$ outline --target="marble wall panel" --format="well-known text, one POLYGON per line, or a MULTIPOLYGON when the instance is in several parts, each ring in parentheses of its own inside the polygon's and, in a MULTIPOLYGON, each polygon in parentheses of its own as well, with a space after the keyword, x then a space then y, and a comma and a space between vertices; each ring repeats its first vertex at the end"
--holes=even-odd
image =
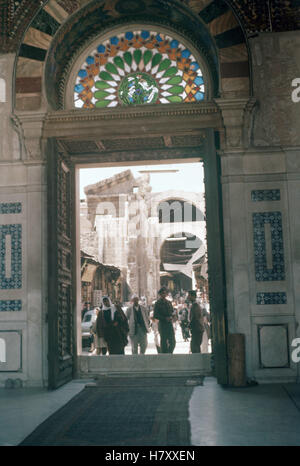
POLYGON ((288 335, 288 325, 259 325, 258 328, 258 333, 260 353, 260 368, 289 368, 289 358, 288 335))
POLYGON ((0 330, 0 341, 1 351, 0 368, 0 372, 17 372, 22 371, 22 360, 21 356, 22 352, 22 332, 18 331, 10 330, 12 331, 4 330, 0 330))

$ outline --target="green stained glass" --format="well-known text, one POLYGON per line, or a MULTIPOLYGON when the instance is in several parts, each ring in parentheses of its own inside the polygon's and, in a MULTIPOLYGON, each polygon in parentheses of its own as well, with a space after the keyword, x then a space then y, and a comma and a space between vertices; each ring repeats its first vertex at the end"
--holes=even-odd
POLYGON ((167 98, 167 100, 168 100, 172 103, 178 103, 182 102, 182 98, 179 96, 169 96, 165 98, 167 98))
POLYGON ((115 65, 111 63, 107 63, 105 67, 107 71, 116 75, 118 75, 119 74, 117 69, 115 65))
POLYGON ((176 85, 168 89, 168 93, 169 92, 173 94, 179 94, 183 92, 183 90, 182 86, 176 85))
POLYGON ((116 65, 117 66, 123 70, 124 70, 124 63, 121 57, 118 56, 114 58, 114 62, 116 65))
POLYGON ((111 87, 110 84, 106 83, 108 82, 102 81, 98 81, 95 83, 95 87, 98 89, 106 89, 111 87))
POLYGON ((131 66, 132 62, 132 54, 129 52, 125 52, 124 55, 124 59, 128 66, 131 66))
POLYGON ((100 107, 101 108, 106 107, 109 103, 109 102, 107 99, 106 101, 104 100, 100 101, 97 101, 95 104, 96 107, 100 107))
POLYGON ((144 52, 143 60, 144 62, 145 67, 148 64, 152 57, 152 52, 149 50, 148 50, 144 52))
POLYGON ((107 72, 106 71, 102 71, 99 73, 99 77, 104 80, 107 81, 114 81, 113 77, 107 72))
POLYGON ((135 50, 133 56, 134 54, 134 59, 137 65, 139 64, 142 56, 142 54, 141 50, 137 49, 139 50, 135 50))
POLYGON ((160 63, 161 59, 162 59, 162 55, 158 53, 156 54, 155 54, 152 60, 152 68, 153 68, 160 63))
POLYGON ((126 105, 133 105, 155 103, 157 100, 159 94, 159 90, 156 82, 154 78, 150 75, 146 73, 132 73, 124 78, 120 84, 118 92, 120 101, 126 105))
POLYGON ((119 105, 164 104, 186 102, 201 102, 205 97, 205 84, 200 64, 189 50, 186 45, 175 39, 167 32, 161 33, 152 27, 145 29, 119 32, 116 36, 104 38, 94 50, 88 50, 85 61, 80 66, 74 87, 74 107, 79 106, 82 101, 82 106, 87 108, 98 107, 115 107, 119 105), (84 80, 89 70, 93 71, 89 75, 89 79, 84 80), (140 47, 143 40, 145 47, 140 47), (80 93, 80 103, 78 99, 78 93, 80 93), (93 63, 93 69, 88 68, 93 63))
POLYGON ((171 60, 167 59, 164 59, 160 64, 158 70, 158 72, 162 71, 168 68, 171 64, 171 60))
POLYGON ((173 67, 168 68, 166 72, 164 73, 163 77, 167 77, 172 76, 177 73, 177 69, 174 65, 173 67))
POLYGON ((107 92, 102 90, 98 90, 100 91, 96 91, 94 95, 96 99, 97 99, 101 100, 102 98, 107 97, 110 93, 107 92))
POLYGON ((175 76, 171 78, 166 82, 166 84, 171 85, 178 84, 182 82, 182 77, 180 76, 175 76))

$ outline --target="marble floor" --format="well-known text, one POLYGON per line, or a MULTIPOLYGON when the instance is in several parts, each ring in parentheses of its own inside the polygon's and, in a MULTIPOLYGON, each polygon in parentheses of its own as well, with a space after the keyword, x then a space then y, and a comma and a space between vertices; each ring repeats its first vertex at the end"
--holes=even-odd
MULTIPOLYGON (((262 446, 266 445, 275 446, 300 446, 300 384, 275 384, 259 385, 247 388, 226 388, 219 386, 214 378, 205 378, 203 386, 195 386, 189 403, 189 419, 191 430, 191 445, 198 446, 262 446)), ((54 391, 30 388, 22 389, 0 389, 0 446, 17 445, 43 421, 67 402, 84 388, 87 381, 83 380, 75 380, 54 391)))

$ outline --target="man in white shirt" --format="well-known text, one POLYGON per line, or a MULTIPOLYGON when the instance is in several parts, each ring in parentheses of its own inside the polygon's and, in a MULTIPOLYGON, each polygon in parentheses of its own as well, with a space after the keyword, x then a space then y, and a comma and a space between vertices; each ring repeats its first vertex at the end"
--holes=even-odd
POLYGON ((148 342, 147 333, 150 331, 149 326, 149 320, 147 310, 144 306, 139 304, 139 298, 136 294, 132 298, 132 305, 127 309, 126 314, 128 320, 129 326, 129 336, 132 350, 132 354, 138 354, 138 347, 140 350, 140 354, 145 354, 147 348, 148 342))

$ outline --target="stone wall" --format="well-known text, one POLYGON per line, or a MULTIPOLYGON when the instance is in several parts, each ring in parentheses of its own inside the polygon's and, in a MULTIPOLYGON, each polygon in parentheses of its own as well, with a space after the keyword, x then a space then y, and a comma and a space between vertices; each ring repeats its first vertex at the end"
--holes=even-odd
POLYGON ((47 283, 46 270, 47 264, 46 251, 47 243, 45 214, 47 210, 46 199, 45 168, 42 163, 28 161, 20 124, 17 118, 12 115, 13 103, 12 97, 13 93, 12 82, 15 55, 5 55, 0 57, 0 81, 1 85, 0 100, 0 338, 6 349, 6 357, 0 360, 0 386, 4 386, 8 379, 16 380, 19 385, 42 386, 47 376, 46 358, 47 354, 46 298, 47 283))
MULTIPOLYGON (((223 208, 226 266, 228 327, 231 333, 240 332, 246 334, 246 355, 247 375, 261 381, 294 381, 300 378, 300 366, 293 363, 290 357, 291 340, 299 334, 300 312, 300 222, 298 213, 300 198, 300 133, 299 104, 292 102, 292 80, 300 77, 299 62, 299 32, 273 34, 265 33, 250 39, 254 97, 250 103, 246 98, 239 101, 216 101, 222 112, 225 131, 222 148, 222 170, 223 208)), ((0 236, 1 251, 0 314, 0 386, 4 385, 7 379, 19 379, 24 385, 41 386, 47 382, 47 225, 46 174, 40 139, 44 114, 36 115, 12 112, 14 107, 12 86, 15 55, 0 55, 0 236)), ((158 260, 154 252, 151 260, 158 260)), ((153 241, 153 252, 158 245, 153 241)), ((152 280, 157 283, 157 276, 152 280)))
MULTIPOLYGON (((291 360, 291 342, 299 333, 300 314, 299 309, 299 256, 299 229, 297 201, 299 201, 300 183, 299 161, 300 153, 300 121, 299 116, 300 104, 292 101, 292 81, 300 75, 299 45, 300 38, 297 32, 273 34, 262 34, 250 40, 253 58, 253 82, 255 103, 252 112, 247 143, 236 147, 225 144, 222 160, 222 174, 223 192, 229 333, 244 333, 246 337, 246 363, 248 376, 260 381, 296 380, 300 373, 298 365, 291 360)), ((239 119, 234 119, 236 127, 239 119)), ((247 130, 244 119, 244 131, 247 130)))
POLYGON ((300 39, 299 32, 293 32, 270 34, 261 34, 257 37, 250 40, 253 59, 253 79, 254 95, 258 103, 254 121, 253 140, 254 146, 295 146, 300 145, 300 131, 299 104, 296 106, 291 97, 293 89, 292 82, 295 78, 300 78, 300 39))

